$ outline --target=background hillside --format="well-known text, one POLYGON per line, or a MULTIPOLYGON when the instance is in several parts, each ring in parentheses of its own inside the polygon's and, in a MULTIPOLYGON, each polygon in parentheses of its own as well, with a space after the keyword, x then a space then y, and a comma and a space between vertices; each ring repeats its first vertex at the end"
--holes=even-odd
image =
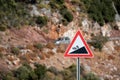
POLYGON ((60 13, 63 18, 61 19, 59 23, 63 23, 65 25, 73 20, 73 16, 72 13, 79 11, 84 13, 88 13, 89 17, 95 21, 96 21, 101 25, 108 22, 113 22, 115 19, 115 15, 116 13, 114 9, 113 4, 115 4, 115 8, 116 8, 118 13, 120 13, 119 9, 119 5, 120 1, 118 0, 87 0, 89 1, 83 0, 71 0, 71 2, 67 1, 72 5, 73 5, 72 9, 69 9, 69 6, 65 5, 69 3, 67 3, 63 0, 58 0, 60 1, 54 0, 50 0, 52 1, 46 0, 47 1, 37 0, 11 0, 8 2, 1 0, 0 3, 0 11, 1 9, 0 16, 1 27, 9 28, 14 27, 19 27, 25 25, 37 25, 42 26, 46 25, 52 15, 53 12, 57 12, 60 13), (40 14, 42 13, 46 13, 44 15, 40 14), (80 10, 79 8, 80 6, 80 10), (38 7, 38 11, 37 9, 38 7))
POLYGON ((119 64, 120 56, 120 1, 118 0, 11 0, 7 1, 3 0, 0 0, 0 80, 76 80, 76 59, 65 58, 64 53, 66 49, 69 44, 60 43, 56 45, 55 42, 58 38, 63 37, 68 37, 71 41, 77 30, 80 30, 84 37, 84 38, 89 45, 94 55, 94 59, 81 59, 81 80, 120 80, 120 62, 119 64))

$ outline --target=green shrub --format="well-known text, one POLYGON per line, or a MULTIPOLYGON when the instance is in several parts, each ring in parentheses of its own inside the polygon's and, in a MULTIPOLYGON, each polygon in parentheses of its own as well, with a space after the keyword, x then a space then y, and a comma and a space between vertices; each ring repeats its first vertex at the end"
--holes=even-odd
POLYGON ((38 77, 38 80, 41 79, 42 80, 42 77, 43 79, 47 70, 45 66, 39 64, 35 64, 36 68, 34 69, 35 73, 38 77))
POLYGON ((37 76, 34 72, 34 71, 29 65, 29 64, 24 63, 23 65, 16 70, 15 69, 14 74, 17 79, 18 80, 37 80, 37 76))
POLYGON ((16 55, 18 55, 20 53, 20 49, 16 47, 12 47, 11 50, 12 53, 16 55))
MULTIPOLYGON (((64 80, 76 80, 76 65, 72 64, 74 65, 72 65, 69 67, 65 69, 64 70, 63 72, 62 70, 62 74, 64 78, 64 80)), ((80 71, 82 77, 84 70, 83 66, 80 66, 80 71)))
MULTIPOLYGON (((76 65, 72 64, 68 69, 73 73, 76 74, 76 70, 75 72, 76 69, 76 65)), ((81 65, 80 68, 80 73, 83 74, 84 70, 83 65, 81 65)))
MULTIPOLYGON (((37 3, 37 0, 14 0, 17 2, 23 2, 33 4, 37 3)), ((40 1, 42 0, 38 0, 40 1)))
POLYGON ((44 16, 39 16, 38 18, 37 16, 36 23, 40 25, 40 27, 47 25, 47 18, 44 16))
POLYGON ((31 71, 29 74, 29 79, 27 80, 38 80, 38 76, 36 75, 34 71, 31 71))
POLYGON ((54 0, 57 2, 55 3, 62 4, 66 1, 62 0, 54 0))
POLYGON ((0 79, 3 80, 16 80, 16 79, 11 71, 6 72, 2 71, 0 71, 0 79))
POLYGON ((47 71, 44 78, 41 80, 57 80, 55 79, 56 75, 48 71, 47 71))
POLYGON ((66 9, 61 9, 60 12, 63 17, 69 22, 71 22, 73 20, 73 16, 71 12, 66 9))
POLYGON ((120 14, 120 0, 113 0, 116 8, 119 14, 120 14))
POLYGON ((3 58, 4 54, 3 56, 3 53, 0 52, 0 58, 3 58))
POLYGON ((36 6, 40 9, 44 8, 49 9, 51 7, 47 4, 41 4, 43 3, 39 4, 36 6))
POLYGON ((15 77, 16 77, 20 80, 28 80, 29 76, 29 70, 24 66, 22 66, 18 68, 15 72, 15 77))
POLYGON ((63 0, 51 0, 50 3, 61 5, 64 4, 65 1, 63 0))
POLYGON ((52 9, 53 10, 58 9, 58 10, 62 8, 64 6, 64 2, 66 1, 62 0, 50 0, 49 6, 50 5, 52 9))
POLYGON ((0 26, 0 31, 5 31, 7 29, 5 25, 3 24, 1 25, 0 26))
POLYGON ((58 8, 59 10, 60 6, 59 5, 51 1, 49 4, 52 9, 57 9, 58 8))
POLYGON ((71 22, 73 20, 73 16, 71 12, 68 11, 64 14, 64 18, 69 22, 71 22))
POLYGON ((80 0, 71 0, 71 3, 74 4, 78 4, 79 5, 80 4, 80 0))
POLYGON ((103 47, 102 42, 94 42, 96 43, 92 43, 92 47, 93 45, 94 47, 99 49, 100 52, 102 48, 103 47))
POLYGON ((65 80, 69 80, 71 78, 69 77, 74 77, 76 76, 71 74, 73 73, 68 69, 64 69, 66 70, 62 71, 62 75, 64 79, 65 80))
POLYGON ((59 72, 55 67, 51 67, 47 70, 49 71, 55 74, 55 75, 59 74, 59 72))
POLYGON ((110 22, 114 21, 115 13, 115 11, 112 4, 112 0, 89 0, 85 1, 87 0, 82 0, 83 4, 84 3, 88 13, 89 13, 89 17, 93 19, 95 21, 97 21, 101 26, 105 23, 104 22, 108 23, 106 22, 110 22))
POLYGON ((99 36, 95 36, 91 39, 94 41, 90 43, 93 47, 98 48, 101 52, 101 50, 103 46, 108 40, 108 38, 107 37, 99 36))
POLYGON ((69 22, 65 19, 61 19, 63 20, 61 21, 63 24, 63 25, 67 26, 69 22))
POLYGON ((38 43, 39 44, 35 44, 34 47, 40 50, 42 50, 43 46, 42 44, 38 43))
POLYGON ((26 62, 22 64, 22 65, 31 71, 32 69, 28 63, 26 62))
POLYGON ((15 77, 8 74, 2 79, 5 80, 16 80, 16 78, 15 77))
POLYGON ((101 80, 99 78, 92 73, 89 73, 85 76, 85 80, 101 80))

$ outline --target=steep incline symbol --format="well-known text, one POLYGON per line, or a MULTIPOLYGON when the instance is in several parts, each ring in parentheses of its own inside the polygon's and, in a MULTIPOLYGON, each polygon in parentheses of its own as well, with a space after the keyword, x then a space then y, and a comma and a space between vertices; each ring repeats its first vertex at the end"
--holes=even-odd
POLYGON ((80 48, 70 53, 71 54, 84 54, 82 53, 88 54, 88 53, 85 47, 81 47, 83 48, 80 48))

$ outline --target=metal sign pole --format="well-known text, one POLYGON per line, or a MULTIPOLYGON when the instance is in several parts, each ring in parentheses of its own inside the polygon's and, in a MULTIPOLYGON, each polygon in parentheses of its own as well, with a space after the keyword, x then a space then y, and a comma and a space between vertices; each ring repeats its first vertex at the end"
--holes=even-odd
POLYGON ((77 80, 80 80, 80 58, 78 56, 77 61, 77 80))

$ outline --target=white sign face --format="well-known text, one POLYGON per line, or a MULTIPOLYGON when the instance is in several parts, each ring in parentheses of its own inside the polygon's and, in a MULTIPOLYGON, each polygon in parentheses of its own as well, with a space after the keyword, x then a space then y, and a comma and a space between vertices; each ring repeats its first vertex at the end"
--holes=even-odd
POLYGON ((84 47, 84 45, 80 37, 81 36, 77 36, 77 37, 72 46, 68 53, 71 53, 83 47, 84 47))

